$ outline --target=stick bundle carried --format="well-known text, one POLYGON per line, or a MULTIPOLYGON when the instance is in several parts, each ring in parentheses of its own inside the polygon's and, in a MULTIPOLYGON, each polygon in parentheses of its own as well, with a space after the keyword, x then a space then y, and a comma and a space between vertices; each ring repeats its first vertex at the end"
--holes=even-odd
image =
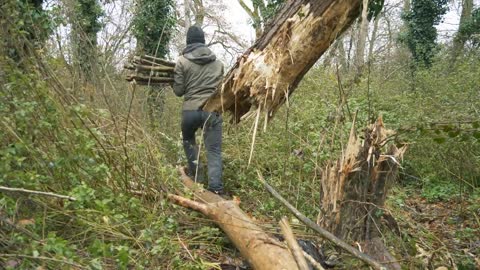
POLYGON ((173 75, 174 71, 175 63, 162 59, 147 55, 140 56, 135 56, 132 61, 128 64, 124 65, 124 68, 131 71, 126 77, 126 81, 134 81, 138 84, 143 85, 160 85, 169 83, 173 82, 173 75))

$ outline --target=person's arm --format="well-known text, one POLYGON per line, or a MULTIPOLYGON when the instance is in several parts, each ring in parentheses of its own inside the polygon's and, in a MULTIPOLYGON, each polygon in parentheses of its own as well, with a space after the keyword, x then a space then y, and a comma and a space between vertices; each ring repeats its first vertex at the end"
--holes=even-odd
POLYGON ((184 74, 183 65, 181 61, 177 61, 177 62, 174 69, 174 78, 173 89, 176 96, 180 97, 184 95, 186 91, 185 90, 184 74))

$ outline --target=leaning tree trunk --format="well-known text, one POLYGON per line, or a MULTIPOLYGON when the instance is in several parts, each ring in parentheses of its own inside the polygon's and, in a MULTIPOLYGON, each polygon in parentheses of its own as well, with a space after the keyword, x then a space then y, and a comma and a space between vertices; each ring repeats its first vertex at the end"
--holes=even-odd
MULTIPOLYGON (((384 128, 383 122, 380 117, 376 122, 366 129, 362 140, 354 133, 355 127, 352 127, 347 147, 342 156, 336 163, 327 166, 322 175, 322 194, 321 211, 317 223, 333 233, 338 237, 364 243, 365 252, 380 262, 394 261, 380 240, 379 223, 384 211, 385 199, 389 188, 396 177, 400 161, 407 147, 398 148, 393 144, 389 144, 389 139, 393 132, 384 128)), ((398 264, 390 264, 389 269, 399 269, 398 264)))
POLYGON ((353 21, 358 16, 361 0, 290 0, 285 4, 271 24, 270 28, 264 32, 254 45, 241 56, 233 68, 227 75, 216 94, 210 98, 204 106, 204 110, 221 112, 230 111, 237 123, 253 106, 264 110, 266 119, 271 118, 280 105, 284 103, 292 93, 306 73, 333 42, 353 21))

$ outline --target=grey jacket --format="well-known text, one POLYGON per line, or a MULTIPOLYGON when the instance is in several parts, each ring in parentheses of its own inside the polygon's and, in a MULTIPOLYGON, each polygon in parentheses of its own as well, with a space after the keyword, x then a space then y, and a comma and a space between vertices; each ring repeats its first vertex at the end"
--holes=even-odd
POLYGON ((183 51, 183 55, 177 61, 174 72, 174 80, 173 89, 175 94, 180 97, 184 96, 183 110, 198 110, 204 105, 209 97, 216 91, 217 87, 222 80, 224 68, 221 61, 217 60, 215 55, 209 48, 202 44, 195 43, 190 45, 183 51))

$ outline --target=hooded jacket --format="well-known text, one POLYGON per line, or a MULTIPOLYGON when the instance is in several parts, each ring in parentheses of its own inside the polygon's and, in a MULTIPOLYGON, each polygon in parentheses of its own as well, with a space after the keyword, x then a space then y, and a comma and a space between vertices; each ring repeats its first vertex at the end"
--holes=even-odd
POLYGON ((178 60, 175 67, 174 74, 174 80, 173 89, 175 94, 180 97, 184 96, 183 110, 199 110, 206 102, 209 97, 216 91, 217 87, 222 80, 224 68, 222 63, 218 60, 217 60, 215 55, 206 45, 199 43, 194 43, 188 45, 178 60))

